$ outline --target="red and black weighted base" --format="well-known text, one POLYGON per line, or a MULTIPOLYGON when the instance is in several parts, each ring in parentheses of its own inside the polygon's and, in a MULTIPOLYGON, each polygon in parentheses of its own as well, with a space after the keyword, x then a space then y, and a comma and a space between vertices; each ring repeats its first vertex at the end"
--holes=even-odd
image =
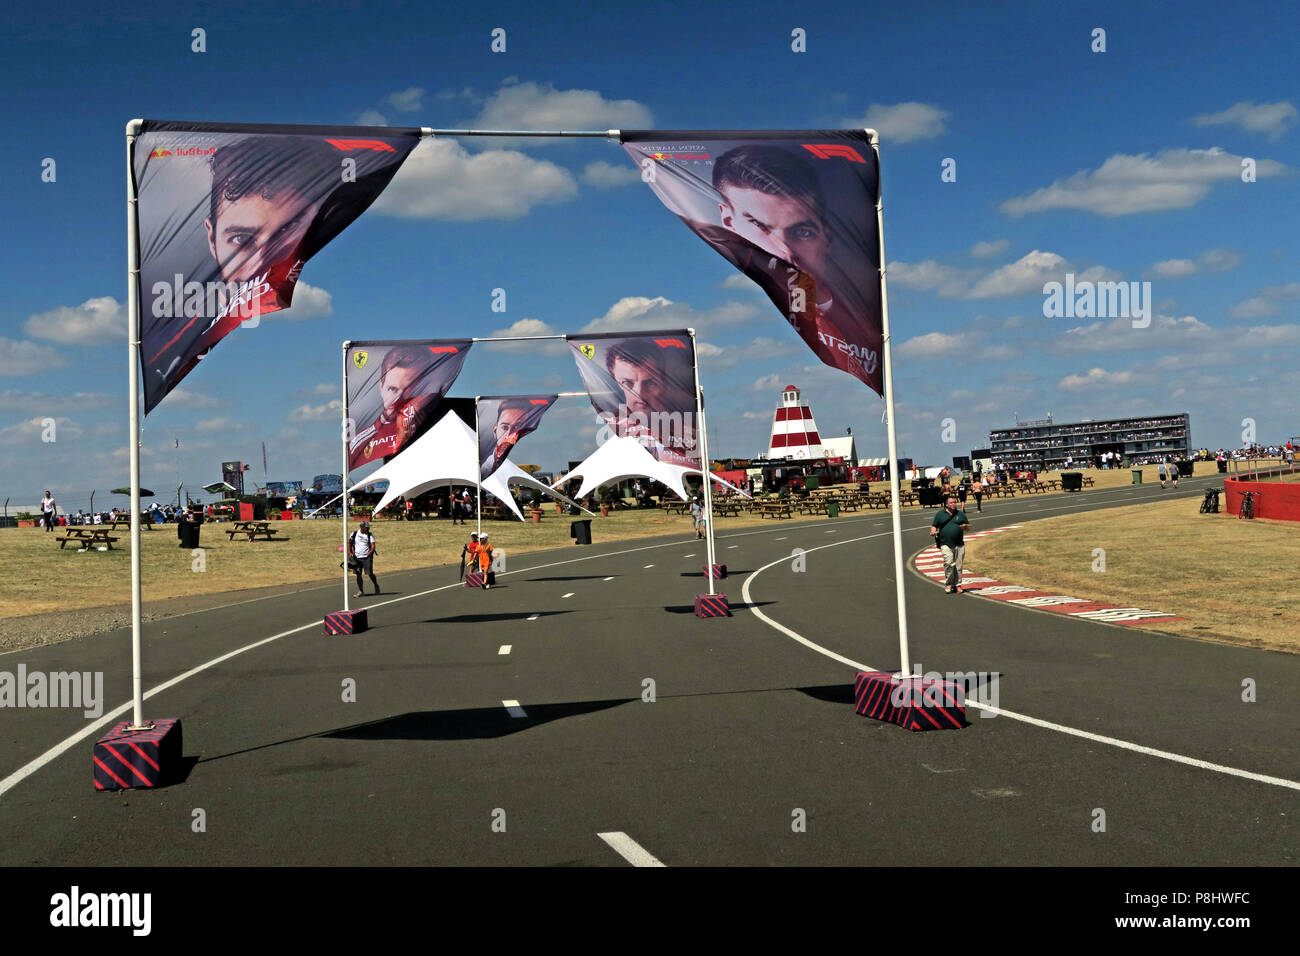
POLYGON ((182 727, 179 718, 165 718, 148 722, 144 729, 132 730, 130 721, 122 721, 95 743, 93 753, 94 784, 97 790, 115 790, 159 787, 180 778, 182 754, 182 727))
POLYGON ((706 566, 705 571, 706 578, 718 580, 728 578, 727 564, 716 564, 714 565, 706 566))
POLYGON ((325 633, 331 635, 363 633, 368 627, 367 609, 355 609, 332 612, 326 615, 324 621, 325 633))
POLYGON ((861 715, 896 724, 913 731, 965 728, 964 688, 958 683, 933 677, 905 676, 883 672, 858 672, 855 682, 855 711, 861 715))
POLYGON ((705 618, 731 616, 727 596, 723 594, 703 594, 695 596, 694 613, 696 617, 705 618))
POLYGON ((483 573, 475 571, 471 571, 466 573, 465 579, 464 583, 466 587, 475 588, 483 588, 486 582, 486 577, 483 573))

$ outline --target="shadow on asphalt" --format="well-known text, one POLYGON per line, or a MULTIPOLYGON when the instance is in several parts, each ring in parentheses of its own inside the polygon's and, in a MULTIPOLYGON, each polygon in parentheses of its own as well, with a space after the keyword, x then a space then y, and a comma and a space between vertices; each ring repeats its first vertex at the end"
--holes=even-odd
POLYGON ((830 703, 845 704, 855 704, 854 687, 853 682, 847 681, 843 684, 813 686, 793 688, 799 692, 818 700, 830 703))
MULTIPOLYGON (((602 580, 606 577, 610 577, 611 575, 595 574, 595 575, 555 576, 539 577, 525 579, 529 581, 567 581, 590 580, 602 580)), ((621 575, 612 575, 615 579, 621 575)))
POLYGON ((512 718, 503 706, 459 710, 415 712, 315 735, 326 739, 366 740, 455 740, 499 738, 540 725, 567 718, 599 712, 639 700, 639 698, 620 699, 554 704, 531 704, 526 707, 526 717, 512 718))
MULTIPOLYGON (((729 607, 732 612, 753 608, 761 607, 776 603, 775 601, 762 601, 747 603, 739 602, 735 603, 729 602, 729 607)), ((677 605, 665 606, 665 610, 670 613, 689 614, 693 614, 695 609, 693 604, 691 605, 677 605)))
POLYGON ((465 614, 433 619, 427 619, 422 623, 475 623, 525 620, 532 617, 552 616, 571 612, 567 611, 516 612, 489 614, 465 614))
MULTIPOLYGON (((743 574, 747 574, 752 573, 752 569, 734 569, 728 568, 728 578, 737 576, 743 574)), ((681 572, 680 576, 684 577, 699 578, 706 578, 703 570, 696 572, 681 572)))
MULTIPOLYGON (((413 712, 329 731, 293 737, 210 757, 186 758, 189 763, 183 768, 185 778, 196 763, 206 763, 312 739, 369 740, 460 740, 499 738, 561 719, 595 713, 637 701, 641 698, 620 699, 552 704, 529 704, 523 718, 511 717, 503 706, 444 711, 413 712)), ((318 764, 309 767, 288 769, 321 769, 318 764)))

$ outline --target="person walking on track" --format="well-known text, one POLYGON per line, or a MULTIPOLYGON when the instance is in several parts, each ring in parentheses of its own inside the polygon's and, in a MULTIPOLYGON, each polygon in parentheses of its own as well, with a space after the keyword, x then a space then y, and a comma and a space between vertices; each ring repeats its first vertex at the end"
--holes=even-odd
POLYGON ((964 557, 964 533, 970 526, 964 511, 958 509, 958 502, 956 496, 950 495, 945 498, 944 508, 935 515, 930 531, 943 555, 946 592, 952 594, 959 593, 964 557))
POLYGON ((370 532, 369 522, 362 521, 358 530, 349 537, 349 556, 353 558, 357 582, 357 592, 354 597, 364 597, 363 572, 368 575, 373 586, 375 595, 381 592, 373 570, 373 559, 376 552, 375 538, 370 532))

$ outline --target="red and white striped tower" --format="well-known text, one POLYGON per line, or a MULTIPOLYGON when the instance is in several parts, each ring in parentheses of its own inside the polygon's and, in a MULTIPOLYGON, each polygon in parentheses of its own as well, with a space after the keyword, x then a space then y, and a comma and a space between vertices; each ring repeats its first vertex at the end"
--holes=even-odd
POLYGON ((798 386, 789 385, 783 388, 781 405, 776 408, 769 443, 768 458, 786 457, 800 459, 813 459, 825 457, 824 451, 810 407, 802 400, 798 386))

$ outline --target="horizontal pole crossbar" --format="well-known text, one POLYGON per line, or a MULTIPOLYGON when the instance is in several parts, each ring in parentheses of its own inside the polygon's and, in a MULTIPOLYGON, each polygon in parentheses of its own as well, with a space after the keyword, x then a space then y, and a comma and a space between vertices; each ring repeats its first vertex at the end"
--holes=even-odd
POLYGON ((463 129, 438 129, 422 127, 421 131, 423 136, 487 136, 510 137, 568 137, 620 139, 621 130, 589 131, 561 130, 485 130, 463 129))

